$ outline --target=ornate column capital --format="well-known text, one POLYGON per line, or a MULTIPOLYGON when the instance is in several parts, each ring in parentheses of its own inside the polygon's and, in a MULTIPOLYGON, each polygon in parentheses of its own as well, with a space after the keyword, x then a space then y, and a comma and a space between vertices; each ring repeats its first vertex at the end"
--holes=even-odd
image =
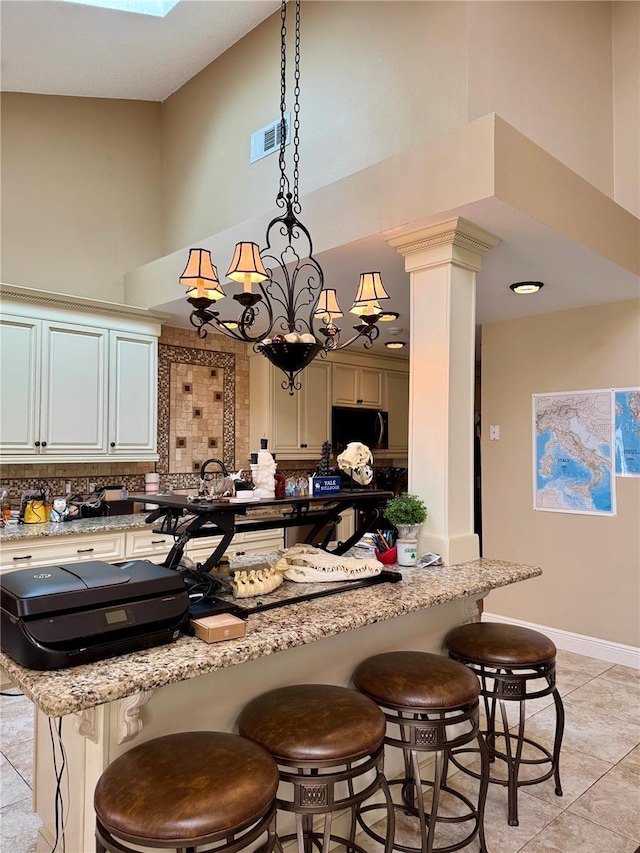
POLYGON ((425 228, 397 235, 387 240, 388 244, 399 252, 405 259, 405 268, 408 272, 423 268, 441 265, 447 263, 455 263, 477 272, 480 268, 481 257, 500 242, 501 239, 461 217, 456 217, 425 228))

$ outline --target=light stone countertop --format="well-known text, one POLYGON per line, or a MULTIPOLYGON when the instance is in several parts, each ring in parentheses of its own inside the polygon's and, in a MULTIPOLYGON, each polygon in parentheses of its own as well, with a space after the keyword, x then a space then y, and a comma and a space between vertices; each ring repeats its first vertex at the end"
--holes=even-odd
POLYGON ((153 525, 147 525, 146 520, 148 513, 136 513, 128 515, 109 516, 81 519, 63 522, 43 522, 28 524, 20 524, 11 520, 8 525, 0 529, 0 543, 12 541, 24 541, 40 537, 55 537, 96 533, 104 533, 145 528, 152 529, 153 525))
MULTIPOLYGON (((5 527, 0 528, 0 543, 27 541, 41 537, 53 537, 143 529, 152 530, 161 526, 162 518, 151 524, 146 523, 148 512, 134 514, 81 519, 63 522, 48 522, 20 524, 13 520, 5 527)), ((252 508, 247 512, 246 516, 238 517, 237 521, 241 529, 243 519, 261 518, 265 517, 276 518, 291 507, 284 499, 282 507, 252 508)))
MULTIPOLYGON (((184 636, 171 644, 71 668, 42 672, 25 669, 0 652, 0 664, 25 694, 49 716, 57 717, 87 709, 144 691, 187 680, 208 673, 369 625, 473 595, 481 596, 496 588, 540 576, 543 571, 537 567, 488 559, 480 559, 457 565, 422 569, 402 568, 402 581, 394 584, 382 584, 283 607, 247 617, 245 637, 207 645, 197 638, 184 636)), ((291 585, 299 588, 291 594, 300 594, 300 584, 291 585)))

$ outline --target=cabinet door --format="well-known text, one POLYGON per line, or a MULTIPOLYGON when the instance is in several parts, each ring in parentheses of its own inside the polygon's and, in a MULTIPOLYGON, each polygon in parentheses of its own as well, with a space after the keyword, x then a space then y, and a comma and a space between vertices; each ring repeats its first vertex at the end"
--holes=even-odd
POLYGON ((311 456, 315 459, 319 458, 323 442, 331 439, 330 406, 330 367, 326 362, 318 360, 309 365, 302 374, 303 387, 300 393, 301 435, 301 442, 304 446, 305 456, 311 456))
POLYGON ((358 372, 358 394, 356 402, 366 406, 370 406, 379 408, 382 407, 382 384, 383 372, 381 369, 369 368, 361 368, 358 372))
POLYGON ((40 451, 48 455, 65 454, 73 456, 93 456, 106 453, 106 412, 107 394, 106 381, 107 331, 103 329, 45 322, 43 327, 42 390, 41 408, 40 451))
POLYGON ((35 446, 39 440, 40 378, 40 341, 41 321, 19 317, 5 316, 0 321, 0 448, 3 454, 35 455, 40 448, 35 446))
POLYGON ((378 368, 355 367, 351 365, 333 364, 333 404, 354 404, 380 408, 382 404, 382 381, 383 371, 378 368))
POLYGON ((139 459, 146 454, 152 456, 156 453, 157 411, 157 342, 155 337, 111 331, 109 345, 109 454, 115 457, 133 456, 139 459))
POLYGON ((334 404, 355 404, 358 397, 358 368, 350 365, 333 364, 333 393, 332 398, 334 404))
POLYGON ((386 387, 385 404, 388 411, 389 423, 389 451, 405 454, 408 452, 409 395, 409 374, 405 372, 399 372, 387 371, 385 378, 386 387))
POLYGON ((299 413, 299 396, 302 392, 296 392, 291 395, 280 387, 281 372, 272 368, 271 373, 271 386, 273 413, 273 441, 272 446, 278 457, 287 455, 291 458, 298 457, 302 452, 301 447, 302 441, 300 436, 299 413))

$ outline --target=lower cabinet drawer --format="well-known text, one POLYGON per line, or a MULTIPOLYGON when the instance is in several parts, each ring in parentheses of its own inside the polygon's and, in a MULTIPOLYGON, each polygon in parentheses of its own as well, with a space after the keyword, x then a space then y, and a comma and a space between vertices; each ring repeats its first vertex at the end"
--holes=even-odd
POLYGON ((6 544, 0 550, 0 567, 2 571, 52 565, 63 565, 69 563, 85 561, 94 561, 115 562, 124 558, 124 537, 121 532, 107 535, 93 536, 44 537, 19 544, 6 544))
POLYGON ((136 531, 126 531, 125 554, 127 558, 147 557, 156 555, 165 556, 167 555, 174 543, 173 537, 169 535, 158 534, 146 529, 136 531))

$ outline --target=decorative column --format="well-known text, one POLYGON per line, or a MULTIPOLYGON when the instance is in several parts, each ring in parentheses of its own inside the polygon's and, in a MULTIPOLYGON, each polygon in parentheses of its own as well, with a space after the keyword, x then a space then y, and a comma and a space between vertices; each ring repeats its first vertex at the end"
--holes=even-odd
POLYGON ((387 242, 405 257, 405 270, 410 273, 410 325, 409 491, 419 495, 427 506, 428 516, 421 532, 418 554, 429 551, 441 554, 446 565, 474 559, 479 556, 479 542, 474 530, 473 501, 474 458, 473 454, 475 369, 475 280, 483 255, 499 242, 498 238, 462 218, 455 218, 420 230, 394 237, 387 242))

